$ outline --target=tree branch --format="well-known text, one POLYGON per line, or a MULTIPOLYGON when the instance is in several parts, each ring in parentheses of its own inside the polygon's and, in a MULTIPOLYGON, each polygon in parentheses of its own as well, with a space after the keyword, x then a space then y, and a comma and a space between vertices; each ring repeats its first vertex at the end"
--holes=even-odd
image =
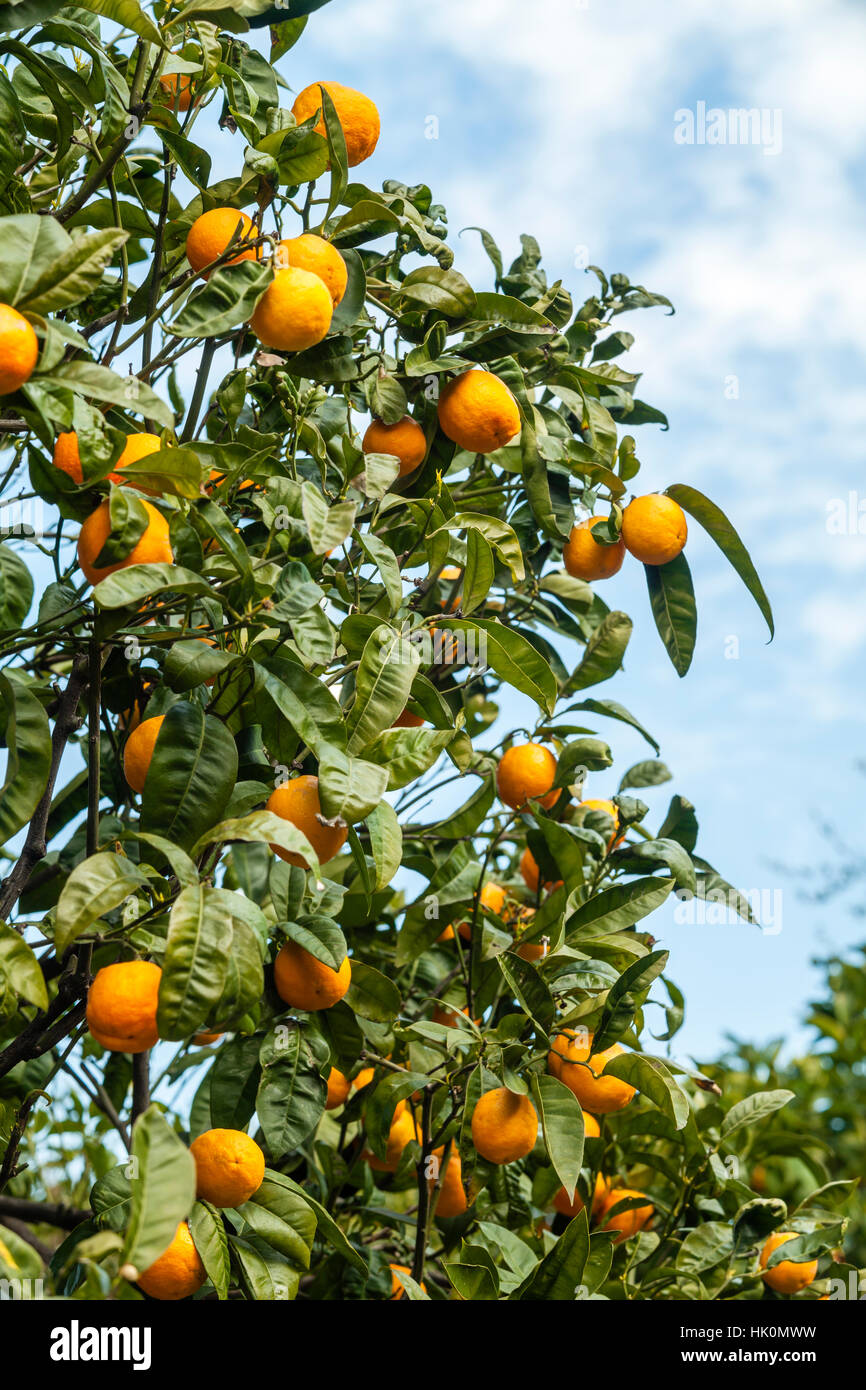
POLYGON ((0 1195, 0 1220, 5 1216, 12 1217, 30 1224, 45 1224, 70 1231, 91 1217, 91 1212, 64 1206, 60 1204, 46 1203, 13 1197, 0 1195))

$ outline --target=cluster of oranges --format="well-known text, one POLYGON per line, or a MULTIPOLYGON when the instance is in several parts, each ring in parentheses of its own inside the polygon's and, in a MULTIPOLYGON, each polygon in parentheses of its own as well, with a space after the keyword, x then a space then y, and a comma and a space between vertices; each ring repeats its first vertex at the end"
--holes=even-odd
POLYGON ((688 531, 685 513, 674 499, 663 494, 654 493, 634 498, 623 511, 620 537, 611 544, 598 542, 592 535, 596 527, 607 526, 607 517, 601 516, 591 517, 572 528, 563 552, 563 561, 568 574, 587 582, 607 578, 620 571, 626 551, 646 565, 662 566, 676 558, 685 547, 688 531))

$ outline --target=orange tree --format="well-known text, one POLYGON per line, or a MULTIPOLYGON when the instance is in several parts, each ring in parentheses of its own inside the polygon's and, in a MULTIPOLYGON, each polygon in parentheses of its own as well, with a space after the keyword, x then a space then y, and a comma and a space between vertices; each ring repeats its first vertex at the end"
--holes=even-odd
POLYGON ((655 626, 680 675, 692 661, 697 610, 684 549, 688 514, 705 528, 773 622, 749 554, 721 510, 689 485, 641 496, 632 426, 665 418, 636 397, 621 314, 668 301, 615 274, 577 309, 562 284, 548 284, 532 237, 508 269, 484 230, 496 288, 477 291, 454 266, 444 211, 426 186, 368 188, 355 174, 380 137, 370 98, 293 66, 294 101, 278 65, 307 22, 252 0, 229 6, 23 0, 2 6, 0 352, 7 538, 0 548, 1 690, 7 761, 0 813, 7 872, 0 889, 0 1268, 6 1278, 41 1277, 59 1297, 524 1299, 765 1297, 819 1291, 841 1223, 812 1195, 795 1212, 753 1191, 728 1160, 789 1098, 785 1090, 750 1094, 730 1109, 715 1083, 655 1054, 678 1028, 684 1003, 643 920, 672 893, 734 892, 696 851, 697 819, 681 796, 655 829, 635 791, 668 776, 638 718, 596 689, 620 668, 633 625, 592 587, 625 563, 644 562, 655 626), (598 722, 639 729, 655 755, 623 774, 614 800, 598 797, 592 778, 613 763, 598 722), (233 174, 216 183, 196 125, 216 109, 233 174), (504 733, 512 691, 536 711, 533 726, 504 733), (643 1049, 651 990, 663 988, 664 1025, 643 1049), (244 36, 271 23, 270 62, 244 36))

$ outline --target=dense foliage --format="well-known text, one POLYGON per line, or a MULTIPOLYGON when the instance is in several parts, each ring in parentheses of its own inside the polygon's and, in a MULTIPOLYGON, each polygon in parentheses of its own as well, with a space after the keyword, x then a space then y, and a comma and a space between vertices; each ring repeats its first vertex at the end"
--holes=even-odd
MULTIPOLYGON (((640 472, 632 428, 667 422, 635 394, 639 376, 619 364, 634 342, 620 316, 667 300, 595 268, 596 291, 577 308, 564 285, 548 283, 532 236, 509 266, 484 230, 494 289, 475 289, 454 266, 445 211, 428 188, 387 180, 379 192, 350 176, 344 129, 326 92, 310 120, 295 121, 286 92, 315 80, 292 49, 307 22, 252 0, 221 9, 205 0, 141 11, 135 0, 0 5, 4 68, 0 70, 0 300, 25 315, 40 341, 37 369, 3 400, 3 492, 19 523, 0 547, 0 687, 8 762, 0 814, 8 870, 0 901, 0 1274, 41 1278, 62 1298, 141 1297, 136 1285, 186 1219, 208 1277, 198 1297, 335 1298, 607 1299, 773 1298, 757 1260, 771 1230, 795 1231, 785 1256, 820 1262, 804 1298, 824 1292, 841 1229, 832 1191, 798 1190, 796 1211, 764 1193, 747 1164, 787 1153, 786 1092, 769 1080, 731 1095, 659 1055, 682 1021, 683 1001, 644 920, 674 891, 741 898, 698 853, 695 811, 678 795, 657 827, 636 792, 670 776, 640 719, 596 689, 621 668, 633 623, 561 562, 577 514, 603 515, 599 544, 618 545, 625 501, 640 472), (310 229, 333 244, 345 263, 348 284, 322 341, 298 352, 262 347, 248 321, 275 279, 274 242, 310 229), (103 966, 139 958, 161 966, 155 1051, 105 1050, 86 1026, 87 991, 103 966), (519 435, 488 453, 462 449, 441 428, 436 404, 447 381, 480 366, 505 383, 519 410, 519 435), (237 1208, 197 1199, 189 1141, 208 1130, 251 1128, 268 1161, 265 1182, 237 1208), (586 1135, 584 1112, 554 1053, 569 1031, 611 1057, 604 1076, 637 1097, 586 1135), (540 1122, 537 1143, 512 1163, 481 1158, 472 1116, 480 1097, 499 1089, 531 1101, 540 1122), (274 986, 274 956, 292 942, 333 974, 349 952, 352 985, 329 1009, 291 1008, 274 986), (235 238, 204 281, 184 256, 190 227, 215 206, 250 213, 249 258, 234 262, 235 238), (556 800, 502 803, 495 778, 504 751, 531 742, 554 754, 556 800), (346 846, 320 863, 307 833, 265 805, 297 775, 317 775, 322 821, 346 846), (619 722, 642 732, 652 756, 622 774, 615 803, 596 803, 595 776, 614 763, 603 731, 619 722), (409 415, 425 434, 422 464, 401 476, 395 455, 361 447, 369 415, 391 427, 409 415), (165 716, 139 796, 124 773, 124 741, 154 716, 165 716), (108 575, 86 583, 72 542, 105 497, 108 520, 89 561, 108 575), (221 164, 237 171, 216 183, 195 126, 220 111, 221 164), (57 437, 75 432, 82 482, 54 464, 57 437), (533 727, 502 732, 514 690, 536 708, 533 727), (129 560, 152 533, 153 512, 168 536, 168 557, 129 560), (457 1159, 463 1172, 453 1217, 433 1211, 457 1159), (156 450, 121 465, 129 434, 159 433, 156 450), (577 1216, 553 1215, 551 1199, 578 1184, 577 1216), (335 1071, 355 1084, 333 1111, 324 1109, 335 1071), (624 1205, 592 1202, 600 1172, 624 1205), (409 1138, 390 1154, 399 1114, 411 1116, 409 1138), (644 1028, 651 991, 663 1026, 644 1028), (252 44, 273 24, 268 58, 252 44), (537 885, 519 867, 528 848, 537 885)), ((683 553, 646 569, 651 612, 678 673, 692 663, 697 608, 683 553)), ((721 510, 690 485, 666 493, 703 526, 740 575, 772 627, 769 605, 745 548, 721 510)))

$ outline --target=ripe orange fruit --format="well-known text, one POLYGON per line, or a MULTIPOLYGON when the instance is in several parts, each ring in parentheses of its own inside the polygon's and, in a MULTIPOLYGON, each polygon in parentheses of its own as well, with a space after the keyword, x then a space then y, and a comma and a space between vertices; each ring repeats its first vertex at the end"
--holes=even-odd
POLYGON ((521 745, 514 745, 503 754, 497 770, 497 790, 502 801, 514 809, 522 808, 530 799, 537 800, 546 810, 554 805, 560 794, 560 789, 550 790, 556 775, 557 761, 550 750, 537 743, 528 743, 521 745))
POLYGON ((576 1189, 571 1200, 565 1188, 560 1186, 553 1199, 553 1205, 556 1211, 570 1219, 577 1215, 584 1208, 585 1204, 576 1189))
MULTIPOLYGON (((519 870, 528 888, 534 893, 538 891, 540 876, 540 870, 537 862, 528 845, 522 853, 519 863, 519 870)), ((557 881, 547 881, 543 886, 546 892, 558 886, 561 880, 557 881)))
POLYGON ((265 1160, 261 1148, 245 1132, 234 1129, 213 1128, 198 1136, 189 1146, 196 1165, 197 1196, 220 1208, 236 1207, 249 1200, 262 1184, 265 1172, 265 1160))
MULTIPOLYGON (((318 788, 318 778, 313 775, 302 775, 291 780, 285 786, 275 789, 268 799, 266 809, 295 825, 306 837, 321 863, 326 863, 338 853, 345 843, 348 835, 348 827, 327 825, 322 817, 318 788)), ((301 855, 272 845, 273 850, 282 860, 303 868, 309 867, 301 855)))
POLYGON ((555 1037, 548 1058, 548 1070, 571 1090, 583 1108, 597 1114, 613 1113, 627 1106, 635 1095, 635 1089, 616 1077, 602 1075, 607 1063, 625 1052, 624 1048, 617 1043, 597 1054, 592 1053, 592 1034, 583 1040, 569 1029, 555 1037))
POLYGON ((516 402, 510 391, 498 377, 482 369, 472 369, 451 380, 441 392, 438 405, 438 419, 443 432, 461 448, 476 453, 491 453, 508 443, 521 429, 520 413, 516 402))
MULTIPOLYGON (((138 432, 127 435, 127 441, 113 471, 107 475, 109 481, 119 484, 125 482, 120 471, 127 465, 161 450, 163 445, 159 436, 146 432, 138 432)), ((53 462, 56 467, 63 471, 79 485, 83 484, 83 476, 77 434, 74 430, 60 433, 56 441, 53 456, 53 462)))
MULTIPOLYGON (((392 1291, 391 1300, 397 1300, 404 1297, 405 1291, 396 1274, 394 1271, 399 1271, 411 1277, 411 1271, 410 1267, 392 1263, 388 1264, 392 1272, 392 1291)), ((425 1284, 422 1281, 419 1286, 426 1293, 425 1284)))
MULTIPOLYGON (((255 226, 247 214, 237 209, 229 207, 217 207, 198 216, 192 224, 186 239, 186 256, 192 269, 201 272, 219 258, 233 240, 236 244, 257 235, 255 226)), ((221 265, 232 265, 244 260, 255 259, 260 255, 259 248, 246 248, 239 251, 221 265)))
POLYGON ((473 1144, 481 1157, 495 1164, 506 1164, 526 1156, 535 1145, 538 1132, 538 1116, 528 1096, 516 1094, 505 1087, 497 1087, 481 1096, 472 1115, 471 1128, 473 1144))
POLYGON ((314 346, 325 338, 330 328, 333 311, 331 295, 319 276, 298 267, 289 266, 275 271, 274 279, 259 300, 250 320, 250 327, 264 346, 280 350, 299 351, 314 346))
MULTIPOLYGON (((484 883, 480 895, 480 904, 496 914, 500 915, 506 901, 506 891, 499 885, 489 879, 484 883)), ((458 930, 461 937, 467 941, 471 939, 471 921, 466 920, 458 924, 458 930)), ((443 933, 439 939, 445 937, 447 933, 443 933)))
POLYGON ((159 80, 159 85, 168 103, 182 112, 187 110, 192 102, 194 94, 191 74, 172 73, 161 76, 159 80))
POLYGON ((375 1067, 368 1067, 362 1069, 353 1080, 351 1084, 354 1089, 359 1090, 364 1088, 372 1081, 375 1074, 375 1067))
POLYGON ((601 516, 588 519, 573 527, 563 550, 563 562, 566 570, 571 576, 587 581, 599 580, 611 576, 619 571, 624 560, 625 546, 621 539, 614 545, 601 545, 592 538, 592 531, 598 524, 606 522, 607 518, 601 516))
POLYGON ((446 1027, 456 1027, 460 1023, 459 1014, 468 1017, 468 1007, 459 1010, 455 1007, 445 1004, 436 1003, 430 1021, 446 1027))
MULTIPOLYGON (((602 1224, 602 1229, 614 1229, 620 1232, 614 1243, 619 1244, 644 1228, 652 1216, 655 1209, 650 1202, 645 1205, 622 1211, 606 1219, 602 1224)), ((602 1215, 606 1215, 611 1208, 621 1201, 640 1198, 646 1196, 641 1191, 625 1188, 612 1188, 605 1199, 602 1215)))
MULTIPOLYGON (((452 1143, 447 1163, 441 1175, 441 1181, 436 1200, 435 1215, 440 1218, 449 1219, 459 1215, 466 1211, 468 1203, 462 1180, 462 1167, 460 1155, 452 1143)), ((444 1145, 433 1151, 441 1166, 444 1158, 444 1145)), ((428 1185, 431 1193, 435 1184, 432 1178, 428 1185)))
POLYGON ((628 551, 642 563, 656 566, 666 564, 680 554, 686 542, 688 532, 685 514, 677 502, 663 494, 650 494, 634 499, 624 510, 622 524, 622 538, 628 551))
POLYGON ((614 823, 615 829, 608 842, 608 850, 623 842, 624 836, 616 836, 619 828, 619 810, 612 801, 605 799, 588 799, 579 804, 587 809, 603 812, 610 816, 614 823))
POLYGON ((25 317, 8 304, 0 304, 0 396, 13 393, 29 380, 36 365, 39 353, 38 341, 34 329, 25 317))
POLYGON ((95 1040, 108 1050, 133 1054, 149 1050, 158 1040, 156 1018, 159 986, 162 974, 161 968, 153 962, 137 960, 112 964, 98 971, 89 989, 86 1014, 88 1027, 95 1040))
POLYGON ((383 1172, 393 1172, 397 1169, 404 1151, 409 1143, 420 1139, 420 1132, 411 1110, 406 1106, 396 1111, 389 1130, 385 1160, 380 1159, 370 1150, 364 1149, 363 1156, 373 1170, 383 1172))
POLYGON ((421 727, 424 722, 423 718, 416 715, 407 709, 404 709, 391 726, 393 728, 414 728, 421 727))
MULTIPOLYGON (((380 134, 380 118, 375 104, 366 96, 360 92, 336 82, 327 81, 310 84, 297 95, 291 109, 298 125, 309 119, 322 107, 322 87, 331 98, 345 138, 348 164, 352 168, 367 159, 375 150, 380 134)), ((323 115, 315 128, 320 134, 325 135, 325 123, 323 115)))
POLYGON ((365 432, 362 443, 363 453, 382 453, 397 457, 400 464, 398 477, 403 477, 414 471, 424 460, 427 450, 426 436, 419 424, 408 415, 394 424, 387 424, 375 418, 365 432))
MULTIPOLYGON (((607 1203, 609 1194, 611 1190, 611 1182, 600 1173, 596 1176, 591 1210, 594 1216, 599 1217, 604 1210, 607 1203)), ((584 1113, 586 1119, 586 1112, 584 1113)))
POLYGON ((123 762, 125 779, 132 790, 139 793, 143 792, 148 772, 152 759, 156 742, 165 716, 159 715, 142 721, 128 736, 124 749, 123 762))
POLYGON ((329 292, 334 309, 338 306, 347 290, 348 272, 345 260, 333 244, 321 237, 310 233, 305 233, 294 238, 281 240, 276 248, 275 265, 296 267, 315 274, 322 280, 329 292))
POLYGON ((767 1240, 760 1254, 760 1266, 765 1271, 763 1275, 764 1282, 776 1292, 786 1294, 796 1294, 813 1282, 817 1275, 818 1260, 799 1262, 785 1259, 771 1269, 765 1269, 770 1257, 778 1247, 795 1238, 798 1233, 775 1231, 767 1240))
POLYGON ((582 1112, 584 1124, 585 1138, 591 1138, 600 1137, 601 1130, 598 1121, 594 1116, 583 1110, 582 1112))
POLYGON ((165 1301, 176 1301, 187 1297, 196 1292, 206 1281, 206 1271, 193 1241, 188 1223, 184 1221, 179 1224, 171 1244, 147 1270, 139 1276, 137 1283, 150 1297, 165 1301))
POLYGON ((327 1080, 327 1091, 326 1110, 332 1110, 338 1108, 346 1101, 351 1089, 351 1084, 344 1074, 337 1068, 331 1066, 327 1080))
POLYGON ((320 961, 296 942, 290 940, 279 950, 274 967, 275 986, 281 998, 292 1007, 309 1012, 314 1012, 330 1008, 344 996, 351 982, 351 965, 347 956, 337 971, 320 961))
POLYGON ((109 536, 111 528, 109 501, 107 497, 100 505, 83 523, 79 534, 77 550, 79 566, 91 585, 95 585, 109 575, 121 569, 137 564, 160 563, 173 563, 173 556, 169 536, 169 525, 164 516, 148 502, 142 501, 148 515, 148 526, 129 554, 121 561, 99 568, 94 563, 109 536))

